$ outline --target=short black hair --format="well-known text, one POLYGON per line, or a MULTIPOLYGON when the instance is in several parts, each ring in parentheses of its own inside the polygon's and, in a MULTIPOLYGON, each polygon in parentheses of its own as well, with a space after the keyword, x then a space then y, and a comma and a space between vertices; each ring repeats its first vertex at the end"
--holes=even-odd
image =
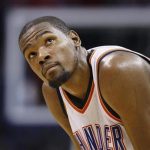
POLYGON ((38 23, 46 22, 51 23, 49 24, 56 28, 63 32, 63 33, 67 35, 67 33, 68 33, 70 29, 69 28, 66 24, 65 22, 58 18, 53 16, 42 16, 44 17, 40 17, 35 19, 31 21, 26 24, 25 25, 22 29, 19 36, 19 42, 23 34, 25 34, 27 30, 28 30, 35 25, 40 24, 38 23))

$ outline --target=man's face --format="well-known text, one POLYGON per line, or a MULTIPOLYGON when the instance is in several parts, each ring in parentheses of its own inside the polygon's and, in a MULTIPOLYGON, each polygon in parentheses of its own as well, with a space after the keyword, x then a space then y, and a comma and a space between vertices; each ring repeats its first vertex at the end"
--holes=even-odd
POLYGON ((76 68, 78 59, 77 58, 77 53, 74 40, 68 35, 68 36, 56 28, 52 27, 49 23, 45 22, 35 25, 28 30, 27 31, 21 38, 19 44, 20 48, 33 71, 45 82, 45 81, 49 83, 50 85, 51 86, 55 88, 67 81, 75 69, 76 68))

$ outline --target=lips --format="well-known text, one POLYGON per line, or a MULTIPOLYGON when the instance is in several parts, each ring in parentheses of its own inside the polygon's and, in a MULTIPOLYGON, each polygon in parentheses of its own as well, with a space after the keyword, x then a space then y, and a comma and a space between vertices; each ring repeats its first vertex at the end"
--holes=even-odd
POLYGON ((45 77, 47 72, 47 71, 52 68, 56 66, 57 65, 59 64, 56 63, 50 63, 43 65, 42 69, 42 73, 45 77))

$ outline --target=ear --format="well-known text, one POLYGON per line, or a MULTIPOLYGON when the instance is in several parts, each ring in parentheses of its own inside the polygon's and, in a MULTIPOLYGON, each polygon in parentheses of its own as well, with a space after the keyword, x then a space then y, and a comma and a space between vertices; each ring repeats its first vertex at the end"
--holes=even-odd
POLYGON ((73 41, 76 47, 77 45, 77 47, 80 46, 81 46, 81 41, 79 36, 74 30, 70 30, 68 34, 68 35, 73 41))

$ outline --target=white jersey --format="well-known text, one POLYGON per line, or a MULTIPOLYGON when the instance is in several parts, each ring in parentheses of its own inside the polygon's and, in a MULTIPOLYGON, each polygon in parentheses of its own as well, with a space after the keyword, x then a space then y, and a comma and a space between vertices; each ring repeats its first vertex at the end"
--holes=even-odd
POLYGON ((81 149, 82 150, 133 150, 133 147, 121 121, 118 115, 112 110, 111 109, 103 99, 101 96, 98 85, 98 76, 97 78, 98 71, 98 67, 97 67, 102 58, 106 55, 114 51, 123 50, 123 51, 127 51, 138 54, 139 55, 149 60, 150 59, 140 54, 119 46, 101 46, 89 50, 89 51, 94 50, 90 58, 90 62, 92 73, 92 79, 88 92, 86 96, 86 102, 83 107, 80 108, 75 105, 72 101, 67 92, 62 89, 61 87, 59 88, 67 113, 68 117, 72 130, 73 133, 80 145, 81 149))

